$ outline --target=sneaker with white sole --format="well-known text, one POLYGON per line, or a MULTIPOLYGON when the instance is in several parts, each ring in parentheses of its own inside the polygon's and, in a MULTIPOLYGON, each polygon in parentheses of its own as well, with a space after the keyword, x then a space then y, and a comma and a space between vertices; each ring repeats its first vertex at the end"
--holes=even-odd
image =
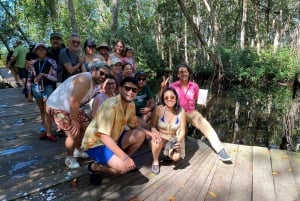
POLYGON ((71 156, 66 156, 65 161, 66 166, 71 169, 77 168, 81 166, 80 165, 77 161, 75 157, 71 156))
POLYGON ((219 151, 217 155, 218 155, 218 158, 224 162, 226 162, 231 161, 231 157, 228 155, 224 149, 220 150, 222 151, 219 151))
POLYGON ((89 155, 84 151, 79 149, 75 149, 73 153, 73 156, 77 158, 89 158, 89 155))

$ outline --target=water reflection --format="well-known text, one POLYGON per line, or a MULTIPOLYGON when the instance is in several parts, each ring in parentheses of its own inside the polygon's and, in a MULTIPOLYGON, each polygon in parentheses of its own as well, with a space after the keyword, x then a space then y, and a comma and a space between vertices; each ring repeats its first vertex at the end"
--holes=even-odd
MULTIPOLYGON (((232 143, 267 147, 272 148, 280 148, 284 136, 288 135, 292 138, 290 140, 295 148, 298 142, 299 144, 299 125, 298 110, 294 110, 292 123, 287 123, 287 116, 291 117, 292 104, 295 107, 300 108, 299 104, 292 99, 292 92, 290 87, 283 86, 279 86, 275 88, 262 90, 238 87, 225 91, 220 95, 213 95, 206 108, 200 107, 199 109, 204 116, 208 119, 215 129, 222 141, 232 143)), ((190 129, 188 134, 197 137, 203 137, 196 129, 190 129)))

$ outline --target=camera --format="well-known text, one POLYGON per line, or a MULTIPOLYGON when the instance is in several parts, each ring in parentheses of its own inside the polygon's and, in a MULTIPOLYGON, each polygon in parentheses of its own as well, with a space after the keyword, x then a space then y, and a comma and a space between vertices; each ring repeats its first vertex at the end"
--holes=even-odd
POLYGON ((164 151, 164 155, 167 156, 169 156, 169 151, 174 148, 175 148, 175 146, 177 142, 177 140, 175 139, 170 139, 165 145, 164 151))

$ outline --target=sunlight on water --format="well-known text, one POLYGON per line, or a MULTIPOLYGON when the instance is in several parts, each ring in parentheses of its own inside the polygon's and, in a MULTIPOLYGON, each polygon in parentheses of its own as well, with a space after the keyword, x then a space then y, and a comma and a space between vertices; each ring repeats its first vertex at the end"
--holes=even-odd
POLYGON ((30 146, 20 146, 20 147, 9 149, 1 151, 0 152, 0 156, 2 156, 11 154, 21 152, 32 149, 34 147, 30 146))

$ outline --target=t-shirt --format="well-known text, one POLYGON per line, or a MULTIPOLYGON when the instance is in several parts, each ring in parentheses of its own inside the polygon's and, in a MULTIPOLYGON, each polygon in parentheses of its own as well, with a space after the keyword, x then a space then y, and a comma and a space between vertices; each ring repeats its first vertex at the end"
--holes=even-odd
POLYGON ((137 95, 134 101, 136 108, 136 114, 139 118, 140 117, 142 116, 142 112, 141 114, 140 109, 146 107, 147 103, 147 101, 154 98, 153 94, 147 85, 145 85, 137 94, 137 95))
POLYGON ((187 112, 191 112, 196 109, 195 108, 199 92, 199 87, 197 83, 189 81, 188 85, 187 86, 185 90, 180 84, 180 81, 177 81, 170 84, 170 86, 174 88, 176 91, 178 95, 180 103, 180 106, 187 112))
POLYGON ((99 132, 100 133, 107 135, 109 135, 116 143, 119 138, 126 125, 130 128, 137 128, 138 124, 137 118, 135 114, 135 106, 133 102, 130 102, 127 107, 125 112, 123 108, 121 102, 121 96, 117 95, 116 97, 112 97, 105 100, 99 108, 96 113, 96 115, 90 123, 85 132, 81 147, 85 150, 104 145, 100 138, 99 132))
POLYGON ((72 66, 76 65, 79 61, 79 59, 78 55, 74 53, 67 48, 65 48, 61 50, 59 54, 59 60, 57 76, 58 76, 58 82, 62 82, 66 80, 69 77, 76 74, 80 73, 80 69, 77 70, 72 73, 69 73, 65 67, 63 65, 68 63, 72 66))
POLYGON ((19 45, 19 46, 15 48, 13 55, 16 59, 16 61, 15 66, 21 68, 25 68, 25 61, 26 55, 29 51, 30 50, 22 45, 19 45))

